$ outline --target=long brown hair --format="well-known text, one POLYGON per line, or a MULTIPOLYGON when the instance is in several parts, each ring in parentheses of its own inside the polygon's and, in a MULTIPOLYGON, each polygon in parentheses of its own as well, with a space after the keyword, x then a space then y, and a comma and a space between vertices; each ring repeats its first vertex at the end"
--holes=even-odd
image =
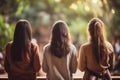
POLYGON ((60 58, 68 54, 70 50, 70 47, 69 47, 71 43, 69 30, 67 24, 63 21, 60 20, 56 22, 53 26, 51 38, 50 47, 51 55, 52 53, 55 57, 56 56, 60 58))
POLYGON ((103 23, 100 19, 96 18, 92 18, 94 19, 91 19, 88 26, 88 30, 90 35, 90 40, 92 44, 92 50, 98 63, 100 63, 101 60, 105 54, 107 50, 106 47, 105 40, 103 32, 103 23))
POLYGON ((15 29, 13 41, 11 51, 11 56, 13 61, 20 61, 23 59, 21 57, 23 52, 24 54, 31 51, 30 50, 29 47, 30 49, 31 37, 31 27, 30 23, 26 20, 19 20, 16 25, 16 28, 15 29))

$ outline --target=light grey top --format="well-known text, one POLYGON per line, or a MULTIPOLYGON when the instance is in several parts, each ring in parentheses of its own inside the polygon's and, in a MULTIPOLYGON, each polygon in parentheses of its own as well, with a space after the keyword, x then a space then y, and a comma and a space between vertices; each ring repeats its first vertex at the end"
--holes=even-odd
MULTIPOLYGON (((47 73, 47 75, 46 75, 48 80, 72 80, 72 73, 75 73, 77 68, 77 64, 76 49, 74 45, 71 45, 70 48, 70 53, 68 55, 61 58, 59 58, 53 55, 51 55, 50 50, 50 46, 49 44, 47 45, 43 48, 43 61, 42 65, 43 71, 47 73)), ((62 54, 62 51, 61 52, 62 54)))

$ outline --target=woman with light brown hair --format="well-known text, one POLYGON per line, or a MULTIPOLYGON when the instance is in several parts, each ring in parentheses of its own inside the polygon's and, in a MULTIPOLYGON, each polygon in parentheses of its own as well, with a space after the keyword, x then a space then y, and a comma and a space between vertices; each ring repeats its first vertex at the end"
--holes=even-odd
POLYGON ((22 19, 23 20, 19 20, 16 25, 14 35, 13 41, 8 43, 5 50, 6 53, 5 58, 4 65, 5 69, 8 74, 8 80, 36 80, 36 72, 38 72, 39 71, 41 66, 40 67, 39 51, 38 45, 36 43, 32 43, 31 41, 32 37, 32 33, 31 26, 29 22, 29 21, 22 19))
POLYGON ((109 42, 105 40, 103 29, 104 26, 102 21, 101 20, 97 18, 92 18, 94 19, 91 19, 88 25, 88 30, 90 37, 90 41, 82 45, 80 49, 79 56, 79 68, 80 70, 85 72, 83 78, 83 80, 99 80, 97 79, 106 80, 112 80, 111 78, 110 71, 113 69, 115 57, 114 55, 114 51, 112 46, 109 42))
POLYGON ((57 20, 53 26, 52 30, 50 43, 45 46, 43 50, 43 60, 42 65, 43 71, 47 73, 46 77, 47 77, 48 80, 72 80, 72 74, 76 72, 77 66, 76 48, 75 47, 71 42, 70 34, 69 29, 67 25, 64 21, 59 20, 58 22, 57 20))

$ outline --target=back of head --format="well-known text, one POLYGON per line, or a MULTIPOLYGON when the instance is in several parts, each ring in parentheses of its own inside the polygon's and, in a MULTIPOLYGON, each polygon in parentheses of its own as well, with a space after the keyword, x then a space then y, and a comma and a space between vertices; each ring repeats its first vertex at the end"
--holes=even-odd
POLYGON ((21 53, 25 53, 29 51, 30 44, 31 40, 31 26, 29 22, 30 21, 24 20, 19 20, 16 25, 15 31, 14 34, 13 42, 12 47, 11 54, 13 61, 21 61, 21 53))
POLYGON ((92 18, 94 19, 91 19, 88 25, 88 30, 91 38, 96 38, 97 37, 104 36, 103 33, 103 23, 100 19, 96 18, 92 18))
POLYGON ((98 63, 99 63, 102 58, 106 52, 107 49, 106 48, 105 40, 103 32, 103 23, 100 19, 96 18, 94 18, 90 20, 88 27, 89 34, 90 36, 90 40, 92 44, 92 50, 98 63))
POLYGON ((60 58, 60 57, 64 56, 68 54, 70 50, 70 46, 69 48, 71 42, 70 41, 70 35, 69 30, 67 24, 63 21, 59 20, 61 21, 56 21, 56 22, 53 26, 51 38, 51 48, 50 46, 51 54, 52 54, 60 58))

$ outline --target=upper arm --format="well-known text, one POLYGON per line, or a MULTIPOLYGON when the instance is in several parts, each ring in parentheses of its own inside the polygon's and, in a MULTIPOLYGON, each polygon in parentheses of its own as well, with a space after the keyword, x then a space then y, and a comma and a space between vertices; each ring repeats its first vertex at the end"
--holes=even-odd
POLYGON ((34 69, 36 72, 39 71, 41 67, 40 63, 39 50, 38 45, 36 45, 34 51, 33 61, 33 65, 34 69))
POLYGON ((5 49, 5 56, 4 63, 4 67, 6 72, 10 72, 10 65, 8 59, 8 52, 10 51, 8 51, 10 47, 9 48, 9 44, 8 43, 5 49))
POLYGON ((112 45, 110 44, 109 48, 110 52, 109 57, 109 63, 110 65, 109 70, 112 71, 114 67, 115 63, 115 55, 114 50, 112 45))
POLYGON ((44 46, 43 50, 43 54, 42 67, 43 71, 46 72, 48 71, 47 59, 46 56, 46 50, 44 46))
POLYGON ((78 66, 81 71, 85 71, 86 65, 85 53, 84 48, 82 45, 79 52, 79 61, 78 66))
POLYGON ((70 68, 71 72, 74 73, 76 72, 77 68, 77 63, 78 65, 77 58, 76 54, 77 56, 76 52, 76 48, 74 47, 71 57, 70 68))
POLYGON ((114 67, 115 63, 115 55, 113 51, 109 56, 110 60, 109 61, 110 65, 109 70, 112 71, 114 67))
POLYGON ((5 55, 4 66, 6 72, 10 72, 10 67, 7 57, 5 55))
POLYGON ((115 55, 113 47, 109 42, 108 45, 108 50, 110 54, 109 55, 109 63, 110 65, 109 70, 112 71, 114 67, 115 63, 115 55))

